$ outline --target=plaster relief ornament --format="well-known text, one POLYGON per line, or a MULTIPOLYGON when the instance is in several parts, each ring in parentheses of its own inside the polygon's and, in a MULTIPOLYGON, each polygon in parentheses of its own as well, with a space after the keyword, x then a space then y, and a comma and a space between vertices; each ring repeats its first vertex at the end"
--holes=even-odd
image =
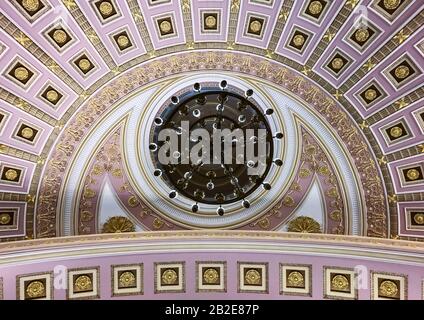
POLYGON ((391 297, 396 297, 396 296, 398 293, 398 287, 396 283, 392 281, 388 280, 383 280, 385 281, 382 281, 379 287, 379 294, 380 296, 391 297))
POLYGON ((205 283, 210 284, 214 284, 218 282, 219 280, 219 274, 217 270, 212 268, 208 268, 210 269, 205 270, 203 275, 203 279, 205 283))
POLYGON ((245 274, 245 283, 251 285, 260 285, 262 280, 261 274, 257 270, 253 269, 249 269, 245 274))
POLYGON ((287 277, 287 285, 290 287, 296 287, 303 288, 305 285, 305 281, 304 277, 301 272, 295 271, 293 271, 289 273, 287 277))
POLYGON ((31 281, 26 288, 26 293, 28 297, 32 299, 37 298, 44 297, 45 295, 45 286, 43 282, 39 281, 31 281))
POLYGON ((38 0, 23 0, 22 2, 22 6, 29 12, 34 12, 38 10, 40 6, 40 1, 38 0))
POLYGON ((315 15, 320 14, 323 8, 323 7, 320 1, 312 1, 309 5, 309 7, 308 8, 311 13, 315 15))
POLYGON ((121 288, 124 287, 132 287, 136 285, 136 279, 135 275, 131 272, 130 271, 126 271, 121 274, 119 278, 119 285, 121 288))
POLYGON ((303 216, 300 216, 289 222, 288 227, 288 231, 290 232, 311 233, 321 233, 321 228, 319 223, 312 218, 303 216))
POLYGON ((105 222, 103 226, 102 233, 115 233, 130 232, 134 232, 135 230, 135 226, 133 222, 127 218, 122 216, 115 216, 110 218, 105 222))
POLYGON ((176 271, 172 269, 168 269, 163 272, 161 277, 162 283, 162 284, 167 285, 174 285, 178 283, 178 275, 176 271))

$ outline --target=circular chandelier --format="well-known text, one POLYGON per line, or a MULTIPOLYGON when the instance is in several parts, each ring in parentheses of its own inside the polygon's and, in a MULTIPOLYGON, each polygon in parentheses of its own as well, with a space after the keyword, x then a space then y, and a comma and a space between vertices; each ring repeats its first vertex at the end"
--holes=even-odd
POLYGON ((282 139, 284 135, 280 132, 273 134, 267 119, 273 116, 274 110, 270 108, 263 110, 254 99, 252 89, 243 91, 229 85, 225 79, 217 85, 194 83, 191 89, 179 95, 172 96, 169 103, 153 120, 149 149, 155 168, 153 175, 158 179, 163 179, 170 189, 169 198, 173 199, 182 196, 192 200, 191 212, 195 213, 201 210, 203 204, 217 206, 216 213, 221 216, 225 214, 225 204, 239 202, 243 208, 250 208, 248 196, 257 189, 271 190, 272 186, 266 180, 271 165, 282 166, 282 160, 274 157, 274 141, 282 139))

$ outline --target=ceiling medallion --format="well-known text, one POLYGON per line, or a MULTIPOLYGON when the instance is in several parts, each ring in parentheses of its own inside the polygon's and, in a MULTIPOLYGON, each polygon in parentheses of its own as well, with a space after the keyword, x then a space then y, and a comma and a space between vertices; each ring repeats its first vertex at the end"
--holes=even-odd
POLYGON ((28 70, 24 67, 18 67, 14 72, 15 78, 21 81, 24 81, 28 79, 29 78, 29 74, 28 70))
POLYGON ((26 288, 26 293, 29 298, 36 298, 43 297, 45 294, 45 286, 43 282, 39 281, 31 281, 26 288))
POLYGON ((255 33, 259 33, 260 32, 262 27, 262 23, 260 21, 256 20, 255 20, 251 22, 249 28, 250 26, 250 30, 255 33))
POLYGON ((372 101, 373 100, 377 97, 377 93, 376 90, 372 89, 368 89, 365 93, 365 97, 368 101, 372 101))
POLYGON ((403 129, 400 127, 398 126, 396 126, 390 129, 390 135, 395 138, 399 138, 403 133, 403 129))
POLYGON ((208 268, 210 269, 205 270, 203 274, 203 279, 205 283, 210 284, 214 284, 218 282, 219 278, 219 274, 217 270, 212 268, 208 268))
POLYGON ((247 197, 261 186, 266 190, 270 190, 272 186, 264 181, 272 165, 281 166, 283 162, 279 159, 273 160, 273 139, 282 139, 283 135, 278 132, 274 137, 266 118, 275 112, 271 109, 262 112, 252 99, 253 90, 247 90, 244 96, 235 89, 229 87, 224 79, 219 86, 203 88, 199 83, 195 83, 192 90, 179 96, 172 96, 170 105, 153 120, 154 129, 149 147, 155 168, 154 176, 165 181, 170 189, 169 198, 174 199, 181 195, 196 202, 190 207, 193 213, 199 212, 199 203, 217 206, 217 214, 222 216, 225 212, 223 205, 240 201, 244 208, 251 207, 247 197), (252 149, 257 156, 255 159, 250 157, 252 149), (179 141, 182 149, 178 149, 179 141))
POLYGON ((338 274, 339 275, 334 276, 331 281, 331 286, 332 290, 339 291, 349 291, 349 286, 350 286, 348 278, 346 276, 338 274))
POLYGON ((122 216, 115 216, 110 218, 105 222, 103 226, 102 233, 116 233, 129 232, 133 232, 135 231, 135 227, 133 222, 127 218, 122 216))
POLYGON ((419 225, 423 225, 424 223, 424 214, 422 213, 417 213, 419 214, 415 214, 413 220, 414 218, 414 222, 419 225))
POLYGON ((121 274, 119 278, 119 285, 121 288, 124 287, 131 287, 136 285, 136 279, 133 273, 128 271, 126 271, 121 274))
POLYGON ((1 213, 3 214, 0 214, 0 224, 2 225, 6 225, 10 223, 11 219, 10 215, 5 213, 1 213))
POLYGON ((295 271, 291 271, 287 277, 287 285, 290 287, 298 287, 303 288, 305 285, 305 281, 304 277, 301 272, 295 271))
POLYGON ((91 65, 90 61, 88 59, 84 58, 82 59, 78 62, 78 64, 79 68, 83 71, 88 71, 90 69, 91 65))
POLYGON ((54 39, 56 43, 60 44, 64 44, 67 40, 67 35, 65 31, 61 30, 55 30, 53 34, 53 39, 54 39))
POLYGON ((297 35, 293 38, 293 43, 296 45, 294 46, 300 47, 304 44, 305 40, 304 36, 299 34, 297 35))
POLYGON ((173 285, 177 283, 178 279, 178 275, 176 271, 171 269, 168 269, 164 271, 161 278, 162 282, 162 284, 169 285, 173 285))
POLYGON ((370 34, 367 28, 359 28, 355 33, 355 39, 359 42, 364 42, 369 39, 370 34))
POLYGON ((401 79, 405 79, 410 74, 410 70, 407 66, 401 65, 402 66, 398 66, 395 70, 395 74, 397 78, 401 79))
POLYGON ((309 5, 308 10, 314 15, 320 14, 323 8, 323 7, 320 1, 312 1, 309 5))
POLYGON ((342 59, 340 58, 335 58, 332 62, 332 66, 335 70, 339 70, 343 67, 344 63, 342 59))
POLYGON ((60 95, 56 92, 58 91, 53 90, 49 90, 46 94, 47 99, 51 102, 54 102, 58 100, 59 96, 60 95))
POLYGON ((8 169, 5 174, 6 179, 10 181, 15 181, 13 180, 17 179, 18 175, 17 171, 13 169, 8 169))
POLYGON ((92 281, 89 276, 85 275, 80 275, 82 276, 78 276, 75 281, 74 286, 76 292, 88 291, 92 290, 92 281))
POLYGON ((165 20, 160 23, 160 30, 164 33, 169 33, 171 31, 172 27, 171 23, 169 21, 165 20))
POLYGON ((212 28, 215 27, 217 22, 215 17, 211 15, 210 15, 206 17, 205 22, 205 23, 208 28, 212 28))
POLYGON ((389 10, 394 10, 400 5, 401 1, 402 0, 384 0, 383 4, 386 9, 389 10))
POLYGON ((40 4, 39 0, 23 0, 22 2, 22 6, 29 12, 34 12, 38 10, 40 6, 40 4))
POLYGON ((29 139, 33 137, 34 135, 34 130, 28 127, 25 127, 25 128, 21 130, 21 136, 26 139, 29 139))
POLYGON ((398 291, 398 287, 395 282, 388 280, 384 280, 386 281, 382 281, 379 287, 379 295, 381 296, 390 297, 394 297, 397 295, 398 291))
POLYGON ((258 271, 254 269, 249 269, 245 274, 245 283, 251 285, 260 285, 261 283, 261 275, 258 271))
POLYGON ((107 16, 111 15, 113 11, 113 7, 112 4, 106 1, 105 1, 100 4, 99 8, 102 15, 107 16))
POLYGON ((321 228, 319 223, 312 218, 304 216, 301 216, 296 218, 289 222, 288 227, 288 231, 290 232, 311 233, 321 233, 321 228))
POLYGON ((127 36, 126 35, 122 35, 118 37, 117 42, 120 47, 127 47, 129 44, 129 40, 127 36))
POLYGON ((420 174, 420 172, 416 169, 409 169, 407 172, 407 178, 411 180, 417 180, 419 178, 420 174))

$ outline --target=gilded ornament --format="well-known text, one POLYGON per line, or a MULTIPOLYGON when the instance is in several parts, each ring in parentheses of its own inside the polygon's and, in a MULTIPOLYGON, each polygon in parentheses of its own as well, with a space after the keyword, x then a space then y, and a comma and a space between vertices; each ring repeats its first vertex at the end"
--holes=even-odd
POLYGON ((410 73, 410 69, 406 66, 403 65, 399 66, 395 69, 395 74, 398 79, 404 79, 408 77, 410 73))
POLYGON ((118 45, 123 48, 127 47, 129 44, 130 43, 128 37, 125 35, 120 35, 117 40, 118 45))
POLYGON ((318 168, 318 172, 321 176, 322 175, 326 176, 330 174, 330 169, 326 166, 322 166, 318 168))
POLYGON ((316 15, 322 12, 323 7, 320 1, 312 1, 309 5, 308 9, 311 14, 316 15))
POLYGON ((44 297, 45 295, 45 286, 43 282, 39 281, 33 281, 29 283, 26 288, 26 293, 29 298, 37 298, 44 297))
POLYGON ((250 24, 249 27, 251 31, 255 33, 259 33, 260 32, 262 28, 262 24, 261 22, 257 20, 253 20, 250 24))
POLYGON ((342 214, 340 210, 335 210, 330 213, 330 217, 332 220, 339 221, 341 220, 342 214))
POLYGON ((339 275, 334 276, 331 281, 331 288, 332 290, 341 291, 350 291, 350 284, 348 279, 346 276, 338 274, 339 275))
POLYGON ((304 36, 299 34, 295 36, 294 35, 293 42, 296 47, 300 47, 304 44, 305 40, 304 36))
POLYGON ((303 216, 299 216, 288 223, 288 231, 290 232, 311 233, 321 233, 321 228, 319 223, 313 219, 309 217, 303 216))
POLYGON ((23 138, 29 139, 33 137, 34 136, 34 132, 33 129, 29 128, 30 127, 25 127, 25 128, 21 130, 21 134, 23 138))
POLYGON ((369 39, 370 34, 367 28, 358 28, 360 29, 356 30, 355 35, 354 33, 355 39, 359 42, 364 42, 369 39))
POLYGON ((14 181, 18 176, 18 172, 16 170, 12 169, 8 169, 5 173, 5 175, 6 179, 10 181, 14 181))
POLYGON ((396 126, 390 129, 390 136, 394 138, 399 138, 403 133, 403 129, 401 127, 397 126, 396 126))
POLYGON ((81 213, 81 221, 84 222, 88 222, 92 220, 93 219, 93 215, 90 211, 86 210, 83 210, 81 213))
POLYGON ((84 58, 82 59, 78 62, 78 64, 79 68, 83 71, 88 71, 90 69, 91 65, 90 61, 88 59, 84 58))
POLYGON ((27 69, 28 68, 23 67, 19 67, 15 69, 14 74, 17 80, 24 81, 28 79, 29 77, 29 73, 27 69))
POLYGON ((121 274, 119 278, 119 286, 122 287, 132 287, 136 285, 136 280, 135 276, 132 272, 126 271, 121 274))
POLYGON ((178 275, 176 271, 172 269, 168 269, 163 272, 161 277, 162 283, 162 284, 169 285, 173 285, 177 284, 178 280, 178 275))
POLYGON ((218 282, 219 280, 219 274, 217 270, 212 268, 208 268, 210 269, 205 270, 203 274, 203 279, 205 283, 210 284, 214 284, 218 282))
POLYGON ((407 172, 407 178, 411 180, 417 180, 419 178, 420 174, 420 172, 416 169, 409 169, 407 172))
POLYGON ((112 175, 117 178, 121 178, 122 176, 122 170, 118 168, 117 168, 112 171, 112 175))
POLYGON ((344 63, 342 59, 340 58, 335 58, 332 62, 331 64, 332 66, 335 70, 339 70, 343 67, 344 63))
POLYGON ((337 189, 338 188, 332 188, 328 189, 326 193, 327 195, 327 196, 331 197, 336 198, 339 196, 337 189))
POLYGON ((122 216, 115 216, 110 218, 105 222, 103 226, 102 233, 117 233, 130 232, 134 232, 135 230, 135 226, 133 222, 127 218, 122 216))
POLYGON ((152 224, 154 229, 158 230, 162 228, 164 224, 164 223, 161 219, 157 218, 155 218, 152 224))
POLYGON ((85 199, 86 198, 94 198, 96 196, 96 192, 93 190, 89 188, 85 188, 84 191, 83 195, 85 199))
POLYGON ((367 89, 369 90, 366 90, 365 94, 365 98, 369 101, 370 101, 374 100, 377 96, 377 94, 376 90, 372 89, 367 89))
POLYGON ((95 165, 92 170, 92 173, 95 175, 99 175, 103 173, 103 170, 101 166, 97 165, 95 165))
POLYGON ((245 277, 244 278, 246 283, 250 285, 260 285, 261 283, 261 275, 258 271, 254 269, 250 269, 245 273, 245 277))
POLYGON ((23 8, 29 12, 35 12, 39 9, 40 5, 40 4, 39 0, 23 0, 22 3, 23 8))
POLYGON ((258 222, 259 226, 263 229, 268 229, 270 226, 270 222, 268 218, 264 218, 262 219, 258 222))
POLYGON ((160 30, 164 33, 169 33, 171 31, 172 27, 171 23, 169 21, 165 20, 160 23, 160 30))
POLYGON ((293 271, 289 273, 287 277, 287 285, 290 287, 296 287, 301 288, 305 287, 305 280, 303 274, 297 271, 293 271))
MULTIPOLYGON (((423 225, 424 223, 424 214, 422 213, 417 213, 419 214, 415 214, 413 220, 414 218, 415 223, 419 225, 423 225)), ((1 221, 1 215, 0 217, 0 223, 1 221)))
POLYGON ((111 15, 113 11, 113 8, 112 4, 106 1, 105 1, 100 4, 99 9, 101 13, 103 16, 107 16, 111 15))
POLYGON ((299 177, 304 178, 306 178, 310 176, 311 174, 311 173, 308 169, 304 168, 302 168, 299 173, 299 177))
POLYGON ((389 10, 394 10, 400 5, 401 1, 402 0, 384 0, 383 4, 386 9, 389 10))
POLYGON ((10 223, 11 219, 10 215, 5 213, 1 213, 3 214, 0 214, 0 225, 5 225, 10 223))
POLYGON ((46 94, 47 99, 51 102, 54 102, 58 100, 59 96, 57 92, 58 91, 53 90, 49 90, 46 94))
POLYGON ((283 201, 284 206, 291 207, 295 205, 294 199, 290 196, 286 196, 283 201))
POLYGON ((397 294, 399 290, 397 284, 394 282, 389 280, 386 280, 382 281, 379 287, 379 294, 380 296, 391 297, 396 297, 397 294))
POLYGON ((305 148, 307 153, 310 155, 314 155, 316 152, 316 148, 315 146, 310 144, 311 145, 306 146, 306 148, 305 148))
POLYGON ((139 205, 139 201, 137 197, 133 195, 129 197, 127 202, 130 207, 137 207, 139 205))
POLYGON ((206 27, 211 28, 215 27, 217 22, 216 18, 214 16, 210 15, 205 18, 205 23, 206 27))
POLYGON ((56 30, 55 32, 54 30, 53 37, 54 41, 58 44, 62 44, 66 43, 67 39, 67 35, 65 31, 61 30, 56 30))
POLYGON ((74 291, 79 292, 85 291, 89 291, 93 290, 93 286, 92 281, 90 277, 86 275, 81 275, 76 278, 74 284, 74 291))

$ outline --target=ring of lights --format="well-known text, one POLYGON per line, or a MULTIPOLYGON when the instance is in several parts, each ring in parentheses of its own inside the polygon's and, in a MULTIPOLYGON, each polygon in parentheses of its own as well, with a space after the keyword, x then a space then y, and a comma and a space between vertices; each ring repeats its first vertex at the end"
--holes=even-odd
POLYGON ((160 179, 164 179, 171 188, 176 188, 169 194, 170 198, 174 198, 181 194, 197 202, 192 207, 192 212, 198 212, 203 203, 219 205, 217 212, 222 216, 225 211, 222 205, 240 201, 245 208, 251 207, 248 197, 254 190, 262 185, 268 191, 272 186, 265 182, 271 165, 282 165, 282 159, 273 159, 273 140, 282 139, 283 135, 280 131, 274 137, 270 129, 266 118, 274 113, 274 109, 268 108, 263 114, 253 97, 254 92, 250 89, 245 92, 241 92, 223 80, 218 87, 196 83, 179 97, 175 96, 171 97, 171 103, 165 106, 154 120, 150 147, 152 158, 158 168, 154 173, 160 179), (222 132, 218 130, 227 131, 227 146, 224 145, 226 138, 221 135, 219 144, 221 160, 217 154, 204 156, 197 164, 189 156, 193 148, 200 145, 204 147, 206 142, 211 154, 214 150, 213 135, 222 132), (253 169, 258 159, 247 160, 244 153, 248 144, 253 147, 257 156, 261 146, 264 150, 262 172, 258 174, 249 173, 249 168, 253 169), (176 145, 174 141, 160 141, 160 134, 166 131, 178 139, 176 151, 169 150, 176 145), (211 139, 206 141, 188 136, 197 130, 203 131, 211 139), (166 153, 161 152, 161 148, 167 149, 168 161, 174 160, 174 164, 170 163, 164 164, 158 158, 166 153), (182 150, 183 142, 187 142, 187 157, 183 159, 182 150), (231 163, 224 163, 225 156, 231 156, 231 163), (237 153, 236 144, 243 148, 243 153, 237 153), (260 138, 258 136, 259 130, 265 135, 260 138), (220 162, 214 164, 214 157, 217 157, 220 162), (183 129, 180 124, 184 122, 187 127, 183 129), (252 137, 246 136, 249 131, 252 137), (234 136, 237 132, 241 137, 234 136))
MULTIPOLYGON (((178 96, 188 90, 187 83, 201 83, 205 86, 219 86, 219 81, 211 82, 211 79, 224 79, 241 92, 254 89, 250 83, 243 81, 238 78, 220 74, 210 74, 205 74, 187 77, 170 85, 151 101, 143 114, 134 122, 136 114, 132 114, 129 120, 128 127, 126 138, 130 141, 137 139, 136 143, 139 173, 133 170, 134 182, 144 179, 149 188, 138 188, 147 204, 154 204, 154 209, 159 212, 164 212, 176 222, 192 228, 230 228, 243 223, 263 212, 269 207, 269 199, 276 200, 281 196, 281 190, 288 184, 287 180, 279 174, 281 168, 275 165, 271 166, 266 178, 266 182, 276 189, 267 190, 259 187, 247 197, 250 204, 250 208, 244 208, 240 202, 225 204, 225 216, 217 216, 217 204, 201 204, 201 210, 195 213, 192 212, 193 200, 182 196, 170 199, 168 195, 173 189, 165 181, 157 178, 154 174, 156 167, 151 158, 149 149, 152 126, 157 115, 162 113, 164 108, 168 106, 173 96, 178 96)), ((280 112, 276 112, 267 118, 270 129, 272 133, 284 132, 282 118, 280 112)), ((271 105, 267 98, 255 92, 254 97, 256 103, 264 114, 271 105)), ((279 140, 274 146, 273 159, 283 159, 284 140, 279 140)), ((131 142, 127 144, 128 159, 132 158, 131 142)))

